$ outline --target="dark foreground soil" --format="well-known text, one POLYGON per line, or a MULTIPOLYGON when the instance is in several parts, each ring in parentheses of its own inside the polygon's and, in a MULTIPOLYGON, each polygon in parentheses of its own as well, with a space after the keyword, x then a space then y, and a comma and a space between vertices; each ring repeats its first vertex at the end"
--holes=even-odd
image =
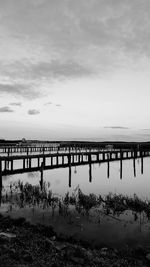
POLYGON ((111 248, 95 248, 90 244, 80 241, 75 241, 71 239, 59 237, 53 230, 52 227, 50 227, 39 225, 32 225, 26 222, 23 218, 17 219, 13 219, 0 215, 0 267, 30 267, 35 266, 40 267, 64 267, 81 266, 98 267, 96 266, 106 267, 110 266, 115 267, 128 267, 126 266, 139 267, 150 266, 150 248, 144 249, 142 246, 133 248, 127 247, 119 249, 111 248))

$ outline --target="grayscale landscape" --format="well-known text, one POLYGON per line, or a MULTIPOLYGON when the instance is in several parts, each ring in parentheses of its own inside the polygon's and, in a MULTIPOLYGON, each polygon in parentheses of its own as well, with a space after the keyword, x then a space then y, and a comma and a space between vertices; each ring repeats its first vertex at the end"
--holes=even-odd
POLYGON ((150 0, 5 0, 0 0, 0 266, 11 267, 70 267, 74 266, 105 267, 143 267, 150 266, 150 111, 149 105, 150 93, 150 0))

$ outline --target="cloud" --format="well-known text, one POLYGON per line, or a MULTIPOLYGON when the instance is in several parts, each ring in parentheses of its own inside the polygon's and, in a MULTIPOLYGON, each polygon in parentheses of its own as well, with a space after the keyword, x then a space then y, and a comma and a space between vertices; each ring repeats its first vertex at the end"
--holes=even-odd
POLYGON ((56 104, 57 107, 61 107, 61 104, 56 104))
POLYGON ((31 100, 29 99, 34 99, 38 97, 39 97, 40 93, 39 91, 35 89, 32 85, 29 85, 17 83, 0 83, 0 94, 9 94, 15 96, 20 96, 22 97, 31 100))
POLYGON ((40 111, 35 109, 30 109, 29 111, 28 109, 28 114, 31 115, 36 115, 40 113, 40 111))
POLYGON ((9 106, 5 106, 0 108, 0 112, 2 112, 3 114, 3 112, 7 113, 14 112, 14 110, 12 110, 9 106))
POLYGON ((8 105, 15 106, 21 106, 23 104, 20 102, 13 102, 8 105))
POLYGON ((31 77, 35 79, 44 78, 52 79, 67 78, 65 79, 82 77, 89 75, 90 75, 93 73, 91 69, 90 71, 90 68, 83 66, 80 64, 74 61, 64 61, 62 62, 58 60, 53 60, 49 62, 40 62, 37 64, 29 64, 28 66, 28 70, 30 73, 31 77))
MULTIPOLYGON (((129 65, 138 66, 137 61, 141 58, 149 62, 150 52, 150 35, 149 31, 150 25, 149 15, 150 11, 150 0, 127 0, 123 1, 117 0, 97 0, 63 1, 57 0, 53 1, 47 0, 29 0, 24 1, 14 0, 12 5, 11 1, 6 1, 6 5, 0 1, 1 18, 2 22, 0 26, 0 47, 1 51, 0 60, 6 64, 0 69, 4 70, 7 64, 7 72, 10 77, 21 77, 23 84, 27 80, 35 85, 30 87, 35 89, 34 97, 37 92, 36 86, 34 82, 38 82, 43 79, 51 80, 54 79, 73 79, 83 77, 88 77, 93 74, 100 75, 102 72, 113 71, 125 66, 129 69, 129 65)), ((27 93, 17 93, 27 97, 31 97, 29 90, 23 90, 27 93)))
POLYGON ((52 102, 48 102, 43 105, 49 105, 54 104, 52 102))
POLYGON ((85 67, 78 63, 74 61, 68 61, 56 60, 32 62, 31 59, 23 62, 16 61, 10 64, 0 64, 1 71, 0 84, 0 94, 9 94, 15 96, 20 96, 27 99, 35 99, 40 97, 45 96, 45 92, 49 94, 51 93, 48 85, 54 81, 54 80, 71 79, 81 78, 88 75, 92 75, 92 71, 87 67, 85 67))
POLYGON ((114 129, 130 129, 128 127, 116 126, 106 126, 103 128, 114 129))

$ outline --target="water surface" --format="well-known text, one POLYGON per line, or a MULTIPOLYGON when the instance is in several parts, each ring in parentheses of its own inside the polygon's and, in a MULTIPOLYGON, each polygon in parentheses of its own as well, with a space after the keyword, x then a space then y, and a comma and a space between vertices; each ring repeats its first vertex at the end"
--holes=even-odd
MULTIPOLYGON (((59 215, 56 208, 55 216, 52 216, 51 208, 40 206, 25 205, 21 208, 13 201, 10 203, 3 203, 1 206, 1 212, 9 214, 14 217, 23 216, 33 223, 37 223, 52 224, 57 231, 62 234, 71 235, 77 238, 81 238, 92 241, 96 244, 112 245, 127 244, 138 244, 136 243, 148 244, 150 233, 150 223, 144 215, 145 214, 139 215, 136 221, 134 219, 134 213, 130 211, 126 211, 118 217, 114 216, 113 217, 98 213, 100 211, 92 210, 88 218, 71 210, 69 216, 64 218, 65 217, 59 215)), ((141 160, 136 158, 136 178, 135 176, 133 166, 133 160, 127 160, 123 161, 123 175, 121 180, 120 177, 120 162, 116 161, 110 162, 110 175, 108 179, 107 174, 108 163, 94 164, 92 166, 92 182, 89 182, 89 166, 87 165, 74 167, 71 168, 71 189, 69 186, 69 169, 67 168, 48 170, 44 171, 44 180, 49 186, 55 196, 64 197, 67 192, 71 195, 76 188, 80 188, 84 194, 88 194, 92 193, 98 195, 105 196, 110 192, 114 194, 121 194, 131 196, 136 195, 143 200, 150 199, 150 157, 144 158, 144 173, 141 175, 141 160)), ((22 181, 24 185, 27 182, 33 185, 39 185, 40 177, 40 172, 29 173, 6 176, 3 177, 3 191, 10 191, 10 185, 18 181, 22 181)))

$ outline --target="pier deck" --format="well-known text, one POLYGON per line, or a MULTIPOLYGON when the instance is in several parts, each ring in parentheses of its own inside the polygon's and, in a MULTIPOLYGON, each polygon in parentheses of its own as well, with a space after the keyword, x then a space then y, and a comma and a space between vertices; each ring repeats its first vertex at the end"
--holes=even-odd
POLYGON ((109 165, 110 161, 120 161, 120 177, 122 180, 122 160, 133 159, 134 174, 136 177, 135 162, 135 158, 141 158, 141 173, 143 173, 143 157, 147 157, 150 156, 150 151, 124 150, 113 150, 101 151, 103 150, 85 151, 85 150, 78 152, 74 151, 74 152, 67 151, 62 153, 60 150, 56 153, 52 152, 44 154, 44 153, 37 154, 31 153, 33 154, 24 155, 22 154, 18 155, 0 156, 0 183, 2 186, 2 176, 29 172, 40 171, 42 174, 43 170, 62 168, 69 168, 69 173, 71 173, 71 167, 74 166, 85 165, 89 164, 89 173, 91 173, 91 165, 95 163, 102 163, 107 162, 107 176, 109 179, 109 172, 110 174, 109 165))

